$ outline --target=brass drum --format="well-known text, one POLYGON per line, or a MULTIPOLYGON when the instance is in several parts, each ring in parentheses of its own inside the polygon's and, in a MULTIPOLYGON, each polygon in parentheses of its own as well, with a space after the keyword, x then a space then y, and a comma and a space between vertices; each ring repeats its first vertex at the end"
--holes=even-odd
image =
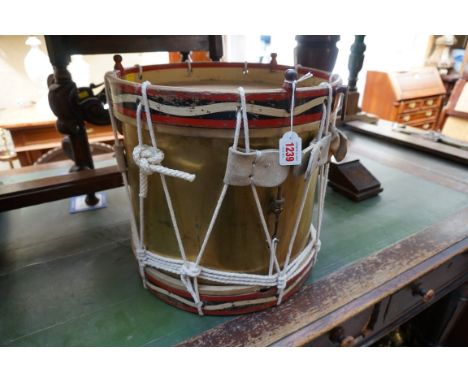
MULTIPOLYGON (((333 122, 332 96, 338 83, 329 73, 301 67, 289 71, 285 78, 286 66, 263 64, 213 63, 172 64, 129 68, 106 74, 106 86, 112 122, 116 135, 116 154, 126 185, 133 212, 132 218, 133 246, 145 287, 170 304, 200 314, 236 314, 250 312, 276 305, 298 290, 314 263, 319 244, 317 229, 312 227, 314 199, 317 178, 321 178, 323 195, 329 156, 339 143, 340 135, 329 129, 333 122), (278 143, 283 134, 292 130, 300 136, 302 143, 302 163, 295 166, 278 166, 278 143), (123 134, 123 146, 117 138, 123 134), (290 113, 294 105, 293 121, 290 113)), ((320 195, 316 203, 324 203, 320 195)))

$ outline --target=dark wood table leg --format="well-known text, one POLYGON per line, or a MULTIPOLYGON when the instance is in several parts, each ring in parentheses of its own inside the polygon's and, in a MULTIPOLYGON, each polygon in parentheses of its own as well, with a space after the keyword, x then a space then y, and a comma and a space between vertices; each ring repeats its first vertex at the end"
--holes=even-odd
POLYGON ((209 42, 209 51, 210 59, 213 61, 220 61, 223 55, 223 49, 222 40, 219 36, 213 35, 208 36, 209 42))
MULTIPOLYGON (((339 163, 332 163, 329 175, 329 183, 334 190, 355 201, 360 201, 376 195, 383 190, 379 181, 362 164, 359 160, 341 162, 339 163)), ((295 62, 298 64, 332 72, 335 65, 338 52, 336 44, 341 37, 336 35, 320 36, 308 36, 300 35, 295 37, 298 43, 295 52, 295 62)), ((359 71, 361 70, 363 64, 365 47, 364 40, 364 36, 356 36, 355 41, 351 49, 351 53, 348 66, 350 73, 348 84, 348 95, 347 99, 345 121, 350 113, 356 113, 359 96, 356 85, 359 71)))
POLYGON ((365 36, 363 35, 356 35, 354 42, 351 47, 348 63, 349 76, 348 79, 348 94, 346 106, 346 112, 344 121, 361 120, 371 123, 376 123, 377 118, 369 116, 367 113, 362 113, 358 105, 360 95, 357 89, 358 76, 363 66, 364 61, 366 46, 364 42, 365 36))
POLYGON ((359 93, 357 90, 357 85, 358 75, 363 66, 364 58, 364 54, 366 47, 364 41, 365 35, 356 35, 355 40, 351 47, 351 50, 348 62, 349 77, 348 80, 348 94, 346 112, 346 116, 352 116, 356 115, 359 111, 358 103, 359 97, 359 93))
MULTIPOLYGON (((313 68, 325 71, 332 73, 335 66, 337 57, 339 50, 336 45, 340 39, 340 35, 296 35, 297 46, 295 49, 295 64, 313 68)), ((340 86, 337 91, 344 93, 346 100, 347 94, 346 86, 340 86)), ((342 108, 342 117, 346 108, 342 108)))
POLYGON ((351 47, 351 51, 348 62, 349 77, 348 80, 348 87, 350 92, 354 92, 357 91, 357 86, 358 75, 363 66, 364 58, 364 54, 366 47, 364 41, 365 35, 356 35, 355 40, 351 47))
MULTIPOLYGON (((330 169, 329 182, 330 186, 336 191, 355 201, 360 201, 375 196, 383 191, 381 184, 375 176, 358 160, 348 161, 337 164, 332 164, 330 169)), ((363 65, 366 46, 364 42, 365 35, 356 35, 355 40, 351 47, 351 51, 348 62, 349 77, 348 78, 348 91, 344 116, 345 117, 341 119, 345 122, 350 120, 363 119, 369 122, 373 120, 366 119, 367 115, 361 114, 358 106, 359 96, 357 89, 357 85, 358 75, 363 65)))
MULTIPOLYGON (((70 171, 72 172, 87 169, 94 169, 94 165, 91 153, 85 126, 85 122, 81 111, 78 106, 78 94, 76 85, 73 81, 70 72, 66 69, 71 57, 67 55, 61 55, 52 49, 49 54, 54 71, 53 75, 49 76, 48 82, 49 88, 49 103, 52 110, 57 117, 56 127, 58 131, 65 136, 62 141, 62 147, 66 155, 75 162, 70 171)), ((88 205, 94 205, 99 201, 93 192, 87 195, 86 201, 88 205)))
POLYGON ((338 51, 336 44, 340 39, 340 35, 296 35, 297 46, 295 52, 295 63, 301 65, 332 72, 336 62, 338 51))

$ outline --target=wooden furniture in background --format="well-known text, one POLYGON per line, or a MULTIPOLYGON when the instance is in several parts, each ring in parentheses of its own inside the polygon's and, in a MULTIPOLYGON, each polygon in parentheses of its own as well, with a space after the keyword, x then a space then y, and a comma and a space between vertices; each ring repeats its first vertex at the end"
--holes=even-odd
POLYGON ((202 62, 211 61, 211 59, 208 51, 192 51, 190 52, 169 52, 169 62, 172 63, 185 62, 190 55, 190 60, 193 62, 202 62))
POLYGON ((330 163, 329 178, 328 185, 335 191, 342 194, 355 201, 361 201, 377 195, 379 193, 383 191, 380 183, 374 175, 366 168, 362 164, 358 158, 341 163, 330 163))
POLYGON ((417 330, 419 342, 416 346, 457 346, 459 347, 468 345, 468 332, 467 328, 468 318, 468 282, 451 293, 439 303, 432 306, 421 314, 412 323, 417 330))
MULTIPOLYGON (((63 137, 55 128, 56 118, 52 113, 41 113, 33 106, 28 108, 12 109, 0 111, 0 127, 9 130, 14 146, 15 151, 22 167, 33 165, 37 159, 50 150, 61 146, 61 142, 63 137)), ((98 142, 103 143, 113 144, 114 139, 111 126, 100 126, 86 123, 85 127, 88 137, 90 143, 98 142)))
POLYGON ((465 51, 463 60, 460 68, 459 75, 463 77, 465 74, 465 70, 466 66, 468 63, 468 38, 465 44, 465 51))
POLYGON ((356 35, 355 40, 350 49, 350 53, 348 61, 348 69, 349 73, 348 82, 348 89, 345 107, 343 115, 341 119, 342 120, 337 122, 340 124, 350 121, 359 120, 371 123, 377 122, 377 118, 369 114, 362 112, 361 108, 358 106, 360 97, 360 93, 358 92, 357 85, 358 75, 362 68, 364 60, 364 55, 366 48, 364 41, 365 37, 364 35, 356 35))
POLYGON ((340 35, 297 35, 296 37, 297 45, 295 49, 295 63, 300 65, 319 69, 332 72, 336 62, 338 51, 336 44, 340 39, 340 35))
POLYGON ((428 130, 437 130, 437 122, 446 92, 440 76, 434 67, 426 67, 415 70, 400 72, 388 72, 368 71, 362 106, 363 111, 374 114, 383 119, 428 130))
POLYGON ((356 35, 355 40, 352 46, 348 62, 349 77, 348 80, 348 94, 346 106, 346 116, 349 118, 356 115, 360 111, 358 107, 359 96, 360 96, 357 90, 357 85, 358 75, 363 66, 364 58, 364 54, 366 47, 364 41, 365 35, 356 35))
MULTIPOLYGON (((16 183, 3 185, 0 188, 0 212, 16 209, 48 202, 119 187, 123 185, 121 174, 116 165, 102 168, 85 170, 58 175, 16 183)), ((0 172, 0 176, 5 177, 16 175, 20 171, 33 173, 43 171, 50 171, 63 162, 56 162, 26 167, 9 171, 0 172)), ((109 157, 113 154, 103 154, 99 156, 109 157)))
POLYGON ((435 141, 431 139, 427 139, 420 135, 411 135, 392 129, 393 122, 382 120, 378 120, 376 124, 364 122, 364 121, 355 120, 347 122, 343 127, 348 135, 347 129, 363 134, 368 135, 380 141, 388 141, 397 145, 408 147, 415 150, 428 153, 435 157, 439 157, 468 166, 468 151, 458 147, 435 141))
POLYGON ((10 169, 11 169, 15 168, 14 167, 13 161, 18 158, 17 157, 16 152, 12 151, 7 138, 6 131, 7 130, 2 129, 0 125, 0 162, 8 162, 9 164, 10 169))
POLYGON ((461 77, 458 73, 454 73, 446 75, 441 75, 441 78, 443 82, 444 86, 446 90, 445 104, 447 103, 449 99, 454 87, 456 83, 461 77))
MULTIPOLYGON (((447 103, 450 98, 451 94, 456 83, 460 78, 468 79, 468 72, 465 73, 465 68, 468 62, 468 36, 456 36, 456 40, 458 41, 453 48, 462 49, 465 51, 463 60, 458 71, 453 70, 447 74, 441 74, 441 78, 443 82, 446 89, 446 94, 445 103, 447 103)), ((432 41, 433 46, 435 39, 433 36, 432 41)))
POLYGON ((440 120, 439 126, 443 134, 462 141, 468 142, 468 88, 466 79, 459 79, 454 86, 451 96, 447 105, 443 110, 440 120))
MULTIPOLYGON (((383 190, 380 183, 358 159, 350 162, 346 160, 340 163, 332 163, 329 176, 329 185, 336 191, 355 201, 360 201, 378 194, 383 190)), ((304 66, 312 67, 330 72, 332 72, 337 58, 338 50, 335 43, 341 38, 335 35, 328 36, 295 36, 298 43, 295 53, 295 63, 304 66)), ((362 68, 364 57, 364 52, 366 48, 363 35, 356 35, 354 43, 351 48, 348 65, 349 71, 348 85, 340 87, 339 91, 345 94, 342 107, 341 118, 342 121, 357 118, 359 93, 356 86, 359 72, 362 68)), ((345 135, 342 135, 342 139, 346 140, 345 135)))
POLYGON ((45 36, 49 57, 54 70, 54 77, 49 87, 49 100, 52 109, 57 116, 57 130, 66 136, 63 141, 64 150, 69 153, 71 158, 75 161, 76 169, 93 168, 86 131, 83 124, 87 119, 67 96, 77 89, 67 69, 72 54, 80 54, 129 53, 154 51, 174 51, 189 52, 193 50, 209 50, 211 60, 219 60, 222 56, 222 43, 221 36, 206 36, 49 36, 45 36))
MULTIPOLYGON (((311 35, 296 35, 297 46, 294 51, 294 60, 296 65, 313 68, 332 73, 335 66, 338 50, 336 44, 340 39, 340 35, 323 35, 319 36, 311 35)), ((346 100, 347 92, 347 86, 342 85, 338 86, 336 92, 344 94, 346 100)), ((271 53, 271 65, 276 65, 276 53, 271 53)))
POLYGON ((46 182, 42 179, 32 180, 27 186, 28 194, 17 194, 13 192, 6 186, 0 186, 0 196, 3 196, 3 203, 11 208, 17 208, 27 205, 36 204, 82 194, 84 189, 88 193, 88 202, 93 203, 97 202, 92 192, 114 187, 121 182, 121 174, 116 172, 115 168, 108 168, 109 174, 103 177, 100 170, 94 170, 94 165, 90 149, 86 122, 89 116, 77 103, 75 96, 78 90, 67 68, 72 54, 132 53, 139 52, 173 51, 188 52, 195 50, 208 50, 212 61, 218 61, 223 56, 222 36, 204 35, 200 36, 46 36, 47 49, 54 71, 54 76, 49 78, 49 101, 52 109, 57 118, 56 127, 58 132, 65 136, 62 140, 62 146, 65 152, 74 163, 72 170, 82 171, 86 169, 86 179, 91 179, 95 176, 94 180, 85 182, 87 187, 81 187, 82 178, 78 175, 77 182, 69 182, 68 175, 61 175, 46 182), (67 193, 56 192, 63 184, 67 184, 68 189, 67 193), (31 198, 36 190, 45 197, 31 198), (10 206, 9 200, 15 200, 10 206))

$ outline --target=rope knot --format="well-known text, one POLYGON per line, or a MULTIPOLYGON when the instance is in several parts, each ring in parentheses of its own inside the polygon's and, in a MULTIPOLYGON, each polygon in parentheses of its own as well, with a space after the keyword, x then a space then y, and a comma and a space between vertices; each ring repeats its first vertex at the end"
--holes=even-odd
POLYGON ((277 286, 278 290, 283 290, 286 288, 287 282, 286 276, 283 271, 278 276, 277 282, 277 286))
POLYGON ((160 149, 150 146, 142 144, 135 146, 132 156, 135 163, 140 169, 144 174, 148 175, 153 172, 151 168, 152 165, 160 165, 164 158, 164 153, 160 149))
POLYGON ((146 260, 146 250, 142 248, 140 248, 136 250, 136 254, 139 261, 141 262, 145 260, 146 260))
POLYGON ((200 266, 195 263, 191 262, 184 262, 184 263, 181 267, 180 271, 182 275, 192 277, 197 277, 201 274, 201 270, 200 266))

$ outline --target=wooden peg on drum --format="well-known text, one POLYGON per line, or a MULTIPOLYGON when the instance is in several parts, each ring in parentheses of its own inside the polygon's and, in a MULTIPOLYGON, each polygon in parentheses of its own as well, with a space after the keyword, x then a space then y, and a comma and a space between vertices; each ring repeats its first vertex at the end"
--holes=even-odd
POLYGON ((121 72, 119 73, 122 73, 124 69, 122 64, 122 60, 123 60, 122 56, 118 54, 117 54, 113 56, 114 64, 114 70, 117 70, 121 72))
POLYGON ((272 72, 276 70, 278 65, 277 60, 277 53, 271 53, 271 59, 269 64, 270 66, 270 71, 272 72))
POLYGON ((284 72, 284 77, 283 88, 289 90, 291 90, 293 85, 293 82, 297 80, 298 78, 297 70, 290 68, 284 72))

